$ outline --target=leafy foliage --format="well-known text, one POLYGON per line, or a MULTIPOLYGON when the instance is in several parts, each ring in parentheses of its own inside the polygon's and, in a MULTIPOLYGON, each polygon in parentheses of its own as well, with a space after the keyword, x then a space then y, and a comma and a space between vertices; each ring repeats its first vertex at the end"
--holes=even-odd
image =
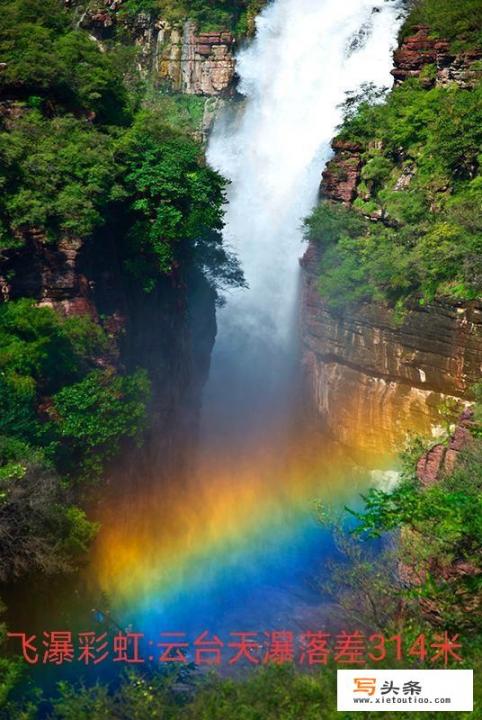
POLYGON ((412 0, 412 8, 408 18, 402 29, 402 36, 408 35, 415 26, 422 24, 428 25, 432 34, 437 37, 450 40, 454 50, 482 45, 482 5, 480 0, 460 0, 456 3, 449 0, 412 0))
POLYGON ((91 373, 78 383, 65 387, 53 397, 53 407, 56 418, 56 429, 67 443, 68 459, 70 465, 72 458, 80 458, 83 466, 94 475, 101 471, 104 461, 118 453, 121 439, 138 436, 146 418, 146 406, 150 388, 150 384, 145 371, 139 371, 133 375, 125 377, 118 376, 112 371, 97 370, 91 373))
POLYGON ((482 83, 471 91, 456 87, 423 89, 417 81, 407 82, 389 94, 383 103, 367 89, 366 99, 349 104, 340 136, 364 146, 363 165, 357 198, 352 209, 338 208, 327 202, 320 204, 306 224, 307 236, 323 246, 320 282, 321 292, 334 309, 366 301, 385 302, 392 306, 417 299, 424 304, 438 297, 469 301, 479 296, 482 288, 480 207, 482 203, 482 177, 480 173, 480 150, 482 142, 482 83), (375 223, 368 217, 375 216, 382 220, 375 223))
POLYGON ((456 631, 462 628, 473 632, 482 630, 477 602, 482 590, 482 568, 480 551, 482 547, 482 441, 476 438, 459 460, 454 471, 430 488, 423 488, 417 480, 412 464, 411 473, 406 473, 400 485, 389 493, 373 488, 365 498, 365 507, 361 513, 354 513, 360 522, 355 533, 364 537, 378 537, 401 528, 399 552, 414 581, 406 592, 407 597, 412 595, 430 602, 442 626, 456 631))
POLYGON ((56 0, 49 0, 39 3, 35 0, 0 0, 0 54, 6 65, 0 74, 0 84, 6 92, 14 92, 25 97, 35 95, 67 109, 80 109, 84 112, 93 113, 102 121, 125 121, 128 115, 127 98, 122 79, 109 55, 101 52, 95 42, 84 32, 71 29, 69 16, 56 0))
MULTIPOLYGON (((138 720, 335 720, 341 715, 336 709, 336 668, 331 664, 317 672, 301 673, 290 665, 280 666, 272 665, 254 670, 247 676, 241 679, 223 679, 213 674, 197 681, 194 694, 187 689, 186 677, 175 670, 167 675, 157 674, 144 675, 138 672, 128 672, 118 689, 111 692, 103 684, 92 687, 73 687, 65 682, 61 684, 61 697, 54 702, 53 720, 130 720, 134 718, 138 720)), ((400 720, 424 720, 424 712, 400 713, 400 720)), ((343 713, 344 720, 356 720, 357 713, 343 713)), ((456 720, 458 714, 448 712, 446 720, 456 720)), ((376 720, 377 713, 368 712, 367 719, 376 720)), ((477 662, 470 651, 470 661, 478 668, 477 662)))
POLYGON ((4 470, 0 484, 0 581, 5 582, 34 571, 50 574, 72 570, 76 560, 87 552, 90 542, 97 530, 97 526, 87 520, 84 512, 69 501, 69 494, 52 468, 29 454, 27 446, 23 452, 14 454, 15 464, 13 473, 11 450, 7 438, 0 437, 0 460, 4 460, 6 451, 10 451, 9 475, 4 470))
POLYGON ((0 305, 0 433, 9 438, 32 447, 42 448, 43 455, 64 471, 73 471, 78 463, 88 463, 91 470, 98 472, 102 466, 102 461, 114 453, 122 437, 131 437, 140 431, 144 419, 148 390, 148 380, 142 371, 130 377, 119 376, 112 370, 95 370, 97 356, 108 353, 109 341, 102 329, 86 317, 62 318, 48 307, 35 307, 31 301, 21 300, 0 305))
POLYGON ((202 116, 205 102, 197 98, 175 98, 150 94, 146 104, 150 109, 134 112, 140 103, 138 83, 128 92, 123 82, 118 45, 103 53, 85 31, 71 29, 69 15, 56 0, 48 0, 39 12, 35 0, 0 0, 0 53, 6 65, 0 76, 5 94, 16 97, 14 121, 6 116, 0 131, 0 249, 9 251, 21 247, 30 233, 50 244, 71 238, 85 239, 96 233, 97 242, 101 242, 100 227, 108 232, 121 210, 124 221, 118 244, 121 260, 149 291, 181 262, 199 264, 213 282, 240 283, 241 276, 234 260, 222 247, 221 234, 225 181, 205 165, 201 146, 193 137, 202 116))
POLYGON ((95 131, 87 121, 76 119, 70 116, 46 119, 37 111, 32 111, 16 123, 13 129, 0 133, 0 157, 3 161, 0 180, 3 190, 0 202, 0 214, 3 219, 1 237, 3 247, 15 246, 24 231, 33 228, 42 230, 49 241, 54 242, 63 236, 88 237, 96 227, 104 222, 103 212, 112 192, 112 180, 115 170, 112 141, 110 137, 95 131))
POLYGON ((222 211, 225 181, 203 163, 199 147, 193 140, 172 130, 152 112, 140 113, 132 128, 123 138, 119 150, 119 157, 125 169, 124 180, 126 190, 135 219, 130 232, 131 250, 135 257, 128 261, 132 270, 145 280, 152 276, 151 264, 161 272, 169 272, 173 266, 176 243, 188 240, 195 245, 205 238, 212 238, 212 233, 218 233, 217 242, 221 245, 222 211))
MULTIPOLYGON (((214 0, 210 2, 203 0, 156 0, 159 13, 174 22, 178 22, 188 17, 196 21, 200 29, 204 31, 224 29, 232 30, 238 35, 244 35, 252 32, 254 28, 254 19, 266 3, 266 0, 214 0)), ((128 0, 133 5, 146 0, 128 0)))

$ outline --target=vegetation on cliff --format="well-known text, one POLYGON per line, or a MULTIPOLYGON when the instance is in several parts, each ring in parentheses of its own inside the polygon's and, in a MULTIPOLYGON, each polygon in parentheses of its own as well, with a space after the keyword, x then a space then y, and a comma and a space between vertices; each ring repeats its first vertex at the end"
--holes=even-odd
MULTIPOLYGON (((482 226, 479 218, 482 198, 481 150, 482 146, 482 87, 480 63, 471 61, 470 72, 463 58, 457 61, 458 78, 441 82, 435 65, 423 64, 424 50, 420 50, 421 70, 418 77, 411 77, 386 94, 369 87, 346 100, 344 118, 336 141, 360 163, 352 200, 341 207, 325 199, 306 222, 307 238, 320 244, 324 250, 320 270, 320 291, 332 308, 339 309, 365 301, 380 302, 401 309, 414 302, 427 303, 437 298, 452 301, 469 301, 479 297, 482 289, 482 226)), ((473 0, 457 3, 422 0, 414 2, 402 32, 404 38, 420 23, 429 23, 429 35, 460 41, 465 48, 481 47, 480 31, 481 1, 473 0)), ((345 180, 343 164, 337 165, 335 160, 332 166, 333 182, 345 180)), ((446 55, 443 62, 453 61, 454 56, 446 55)), ((416 43, 410 53, 417 54, 416 43)))
POLYGON ((307 236, 324 247, 320 278, 320 290, 334 308, 363 301, 381 301, 393 306, 414 299, 427 303, 437 297, 468 301, 479 296, 482 288, 480 207, 482 203, 482 176, 480 170, 480 152, 482 140, 482 83, 469 91, 458 86, 423 88, 423 81, 416 79, 396 88, 381 102, 369 94, 353 107, 349 106, 339 138, 362 148, 362 170, 353 207, 338 206, 326 201, 321 203, 307 222, 307 236))
MULTIPOLYGON (((122 215, 122 232, 116 224, 117 250, 124 270, 149 291, 182 263, 196 265, 215 283, 239 282, 240 275, 235 263, 222 246, 222 209, 225 181, 205 165, 201 146, 193 139, 185 108, 176 100, 150 98, 149 111, 141 108, 141 95, 127 89, 113 53, 104 53, 85 31, 72 29, 70 16, 57 0, 0 0, 0 88, 2 100, 0 107, 0 260, 12 258, 32 236, 39 244, 54 247, 61 241, 94 239, 94 252, 102 250, 102 232, 122 215)), ((0 306, 1 367, 0 384, 3 501, 7 504, 21 479, 48 472, 50 478, 98 477, 104 463, 119 449, 122 439, 139 435, 144 420, 150 385, 144 371, 125 376, 117 361, 115 344, 98 323, 84 317, 61 319, 51 308, 38 308, 25 299, 0 306)))
POLYGON ((457 2, 450 0, 410 0, 411 9, 408 17, 402 28, 401 36, 402 38, 410 34, 417 25, 428 25, 433 36, 451 41, 453 50, 469 48, 476 46, 482 46, 482 5, 479 0, 464 0, 457 2))
POLYGON ((0 581, 9 581, 28 572, 39 571, 47 574, 72 569, 74 560, 85 553, 96 528, 75 504, 75 483, 82 478, 92 481, 100 472, 106 459, 112 456, 121 438, 140 434, 144 420, 148 382, 142 370, 130 377, 117 374, 113 367, 100 369, 100 359, 105 359, 110 343, 103 330, 86 317, 62 318, 50 308, 34 306, 31 300, 20 300, 0 305, 0 581))
POLYGON ((0 74, 0 86, 3 97, 12 95, 16 98, 40 98, 49 117, 60 109, 76 113, 95 113, 98 120, 112 123, 124 120, 127 112, 127 99, 125 89, 114 59, 108 54, 102 53, 86 32, 72 28, 70 15, 63 10, 58 0, 46 0, 40 3, 35 0, 0 0, 0 60, 3 64, 0 74))
POLYGON ((254 28, 254 19, 265 4, 267 0, 213 0, 209 2, 205 0, 125 0, 121 11, 131 13, 146 12, 154 12, 170 22, 175 23, 181 22, 188 18, 195 21, 200 31, 223 30, 231 30, 238 36, 243 36, 251 33, 254 28))
POLYGON ((233 273, 232 259, 221 251, 222 206, 225 182, 205 165, 201 146, 192 137, 188 121, 183 119, 187 110, 163 98, 150 97, 149 111, 141 108, 142 95, 126 89, 121 72, 110 52, 102 52, 96 42, 84 31, 71 29, 68 15, 56 0, 48 0, 38 14, 38 4, 32 0, 0 0, 0 56, 6 67, 0 72, 0 87, 3 97, 11 98, 15 105, 4 107, 0 143, 2 197, 0 201, 0 249, 19 247, 29 232, 43 235, 46 242, 55 243, 64 237, 88 238, 96 228, 107 225, 121 203, 131 211, 126 216, 125 265, 138 276, 148 268, 146 288, 151 288, 156 278, 173 270, 180 256, 197 258, 213 279, 217 273, 226 281, 233 273))
MULTIPOLYGON (((240 272, 221 244, 224 181, 205 166, 201 148, 164 102, 142 110, 139 97, 126 88, 114 62, 84 32, 72 29, 57 1, 47 0, 44 14, 33 0, 0 0, 1 89, 3 98, 0 155, 3 160, 0 249, 5 256, 21 248, 29 234, 53 248, 64 238, 91 239, 100 250, 103 230, 117 217, 119 255, 126 273, 148 291, 183 265, 195 264, 216 282, 240 283, 240 272)), ((381 104, 368 97, 348 111, 342 137, 362 146, 363 164, 359 200, 353 209, 323 203, 308 223, 309 235, 325 245, 321 289, 335 306, 367 299, 393 304, 441 296, 469 300, 479 289, 480 226, 476 211, 481 199, 480 158, 480 86, 469 92, 458 87, 426 89, 416 80, 396 90, 381 104)), ((96 530, 79 507, 79 487, 96 476, 122 443, 138 437, 143 427, 150 382, 142 370, 125 375, 114 342, 99 324, 86 317, 62 318, 51 309, 20 298, 0 306, 0 581, 37 572, 52 574, 71 570, 85 553, 96 530)), ((392 492, 371 491, 358 527, 359 543, 345 533, 344 547, 355 547, 349 566, 341 567, 337 601, 363 615, 366 626, 413 636, 433 626, 457 629, 462 621, 471 643, 464 655, 464 666, 480 667, 480 630, 476 616, 466 612, 480 591, 478 568, 482 531, 480 523, 481 482, 480 430, 477 426, 474 442, 454 470, 428 491, 417 481, 412 454, 400 485, 392 492), (389 538, 399 531, 403 549, 423 581, 403 588, 391 585, 394 556, 380 555, 376 566, 363 545, 363 536, 389 538), (449 577, 432 570, 459 564, 472 571, 449 577), (370 615, 374 599, 384 611, 383 621, 370 615), (430 620, 421 611, 421 599, 437 611, 430 620)), ((290 666, 263 668, 245 680, 202 678, 192 691, 176 667, 170 674, 131 672, 114 687, 61 684, 58 697, 40 702, 38 693, 26 694, 20 664, 0 657, 0 718, 31 720, 48 715, 59 720, 157 718, 209 720, 330 720, 340 715, 334 709, 335 668, 331 665, 318 674, 300 674, 290 666)), ((191 12, 204 29, 229 25, 239 32, 255 3, 190 3, 191 12)), ((174 21, 188 12, 185 4, 158 1, 174 21)), ((124 5, 136 12, 155 7, 149 0, 128 0, 124 5)), ((418 11, 428 13, 433 4, 421 2, 418 11)))

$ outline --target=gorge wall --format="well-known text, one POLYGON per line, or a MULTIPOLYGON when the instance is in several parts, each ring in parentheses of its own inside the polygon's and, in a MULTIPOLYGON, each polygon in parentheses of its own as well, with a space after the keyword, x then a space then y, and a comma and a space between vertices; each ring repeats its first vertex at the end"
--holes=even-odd
MULTIPOLYGON (((397 320, 392 311, 382 305, 363 304, 354 310, 337 313, 330 309, 319 293, 319 270, 322 251, 317 243, 311 242, 301 262, 303 270, 302 309, 302 351, 306 408, 315 427, 323 427, 337 439, 363 457, 376 458, 382 453, 399 448, 401 440, 409 433, 418 432, 428 436, 443 424, 440 412, 441 403, 449 397, 464 404, 470 397, 470 388, 480 377, 482 350, 482 305, 478 302, 435 302, 423 305, 412 303, 404 317, 397 320)), ((427 26, 420 26, 403 41, 395 53, 393 74, 396 85, 408 78, 418 78, 428 88, 454 82, 469 89, 477 76, 476 63, 482 55, 479 51, 452 53, 447 42, 431 38, 427 26)), ((359 186, 363 164, 361 146, 336 138, 332 144, 334 155, 323 174, 319 195, 326 200, 350 207, 359 196, 366 200, 359 186)), ((378 208, 365 216, 374 222, 383 222, 382 211, 378 208)), ((396 189, 403 190, 410 182, 409 174, 402 173, 396 189)))
MULTIPOLYGON (((141 366, 147 369, 153 387, 148 412, 149 421, 142 452, 133 459, 138 471, 140 461, 144 471, 154 470, 156 474, 181 470, 184 459, 190 456, 189 449, 196 440, 201 391, 206 380, 216 332, 215 306, 216 292, 198 267, 188 259, 159 281, 153 291, 147 293, 125 269, 118 245, 123 229, 108 221, 95 238, 86 240, 67 234, 54 245, 40 229, 28 228, 20 233, 18 247, 2 250, 0 261, 0 302, 30 298, 67 316, 87 315, 107 331, 112 341, 112 348, 98 363, 130 372, 141 366)), ((233 37, 229 31, 197 35, 195 24, 188 20, 176 28, 147 12, 120 19, 122 0, 86 4, 65 0, 65 6, 76 16, 75 25, 88 32, 106 53, 110 50, 109 40, 114 38, 135 49, 137 69, 152 88, 159 89, 164 83, 166 91, 218 98, 232 91, 234 74, 233 37)), ((28 110, 22 100, 12 95, 0 100, 0 122, 12 131, 28 110)))
MULTIPOLYGON (((101 43, 121 34, 128 37, 138 49, 137 61, 139 69, 156 86, 175 92, 209 97, 228 96, 232 94, 235 71, 234 48, 236 39, 228 29, 209 32, 199 32, 196 23, 189 19, 174 24, 154 13, 145 12, 123 15, 123 0, 104 0, 97 3, 76 8, 79 26, 87 30, 101 43)), ((70 0, 64 0, 67 6, 76 5, 70 0)))
POLYGON ((54 246, 32 231, 25 239, 25 245, 18 250, 4 251, 0 269, 0 284, 3 301, 32 298, 42 306, 50 306, 64 316, 88 315, 105 329, 113 342, 106 356, 99 358, 99 363, 131 372, 140 367, 147 369, 152 386, 148 412, 149 421, 141 455, 134 458, 139 470, 139 462, 145 463, 145 473, 152 469, 158 474, 176 466, 180 471, 182 458, 189 455, 187 449, 195 442, 201 391, 207 377, 211 352, 216 332, 215 309, 215 292, 198 268, 188 266, 180 268, 161 280, 152 292, 146 293, 123 267, 114 232, 107 232, 103 235, 100 254, 98 243, 67 237, 54 246))

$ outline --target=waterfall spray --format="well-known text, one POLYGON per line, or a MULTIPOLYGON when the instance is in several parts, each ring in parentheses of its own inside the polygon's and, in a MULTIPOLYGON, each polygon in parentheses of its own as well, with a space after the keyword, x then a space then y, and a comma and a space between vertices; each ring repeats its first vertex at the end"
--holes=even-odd
POLYGON ((208 147, 208 161, 232 182, 226 216, 225 240, 239 255, 248 286, 230 294, 225 307, 218 314, 219 329, 212 365, 211 377, 205 394, 204 423, 217 438, 229 443, 228 430, 234 426, 233 433, 255 433, 289 412, 291 375, 296 334, 293 321, 298 279, 298 259, 301 253, 302 221, 315 204, 321 172, 330 155, 330 143, 341 120, 345 94, 368 82, 378 87, 390 86, 391 54, 400 20, 401 0, 276 0, 258 17, 256 40, 238 56, 239 91, 246 97, 241 113, 219 117, 208 147))
POLYGON ((399 25, 400 0, 274 0, 258 18, 256 40, 238 55, 239 90, 245 97, 234 114, 230 110, 218 119, 208 148, 208 162, 231 180, 226 217, 225 240, 239 255, 248 286, 232 292, 218 313, 218 334, 209 381, 205 393, 197 471, 181 486, 178 478, 138 492, 135 511, 124 507, 125 524, 105 522, 97 570, 108 590, 115 594, 121 616, 148 626, 187 630, 287 627, 295 625, 309 606, 318 612, 320 601, 305 581, 309 570, 322 564, 333 550, 332 539, 314 522, 308 506, 314 496, 338 502, 356 494, 354 479, 346 474, 346 457, 333 445, 309 444, 300 429, 282 423, 293 415, 296 339, 295 314, 303 219, 316 202, 320 174, 330 154, 330 142, 340 121, 345 94, 366 82, 381 86, 390 85, 391 52, 399 25))

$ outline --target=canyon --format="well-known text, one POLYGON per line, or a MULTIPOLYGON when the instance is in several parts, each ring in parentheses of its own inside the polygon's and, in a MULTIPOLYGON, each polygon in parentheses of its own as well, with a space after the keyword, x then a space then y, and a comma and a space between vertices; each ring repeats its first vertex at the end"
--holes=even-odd
MULTIPOLYGON (((340 316, 329 310, 318 292, 317 281, 321 250, 312 242, 301 259, 302 277, 300 313, 304 403, 308 421, 368 461, 397 448, 402 438, 414 431, 427 435, 441 427, 440 404, 447 398, 463 403, 470 400, 470 387, 479 378, 482 349, 482 304, 435 304, 412 307, 400 323, 386 307, 366 304, 353 313, 340 316)), ((171 435, 185 436, 185 429, 194 443, 201 395, 207 376, 216 333, 215 295, 199 274, 187 284, 181 267, 154 295, 143 299, 135 288, 128 287, 120 269, 113 239, 106 246, 104 262, 99 265, 89 254, 89 246, 74 238, 65 238, 54 248, 31 230, 22 249, 4 252, 0 282, 4 300, 30 296, 67 314, 87 313, 97 320, 102 315, 111 332, 119 337, 120 360, 128 367, 136 360, 148 364, 157 388, 152 409, 154 436, 166 438, 166 448, 175 446, 171 435), (141 320, 141 302, 145 302, 150 321, 141 320), (184 417, 177 434, 172 417, 184 417), (149 327, 149 338, 138 326, 149 327)), ((137 62, 142 74, 159 88, 207 99, 201 132, 205 137, 223 100, 236 94, 235 37, 228 31, 200 33, 190 19, 176 26, 146 12, 119 19, 122 0, 107 0, 94 9, 66 0, 78 17, 78 21, 101 45, 122 31, 137 49, 137 62)), ((480 52, 452 53, 446 41, 433 39, 427 26, 420 26, 395 50, 392 75, 397 84, 409 77, 424 77, 424 68, 437 68, 423 81, 429 86, 454 82, 470 87, 480 52)), ((357 199, 362 167, 361 147, 336 138, 332 141, 332 158, 324 169, 320 197, 349 206, 357 199)), ((13 123, 20 112, 14 101, 3 100, 1 111, 8 122, 13 123)))
MULTIPOLYGON (((439 255, 420 252, 411 263, 396 265, 394 248, 405 258, 425 232, 403 233, 405 220, 379 192, 414 199, 433 178, 417 152, 394 141, 374 139, 378 120, 351 134, 345 121, 360 97, 387 97, 381 112, 402 92, 390 129, 404 120, 406 89, 426 99, 454 90, 476 98, 481 54, 432 35, 429 25, 408 26, 406 0, 273 0, 265 4, 246 43, 250 18, 262 8, 261 0, 232 0, 189 6, 196 23, 181 0, 83 0, 48 0, 35 53, 50 36, 53 72, 23 76, 22 54, 8 53, 0 101, 5 197, 1 212, 0 297, 5 343, 2 369, 5 425, 12 435, 1 462, 11 476, 3 502, 41 458, 63 492, 52 511, 74 517, 72 564, 42 566, 7 579, 0 589, 9 609, 8 628, 25 628, 41 640, 44 627, 78 626, 104 635, 139 632, 151 669, 159 635, 186 636, 186 670, 197 672, 199 639, 228 648, 230 636, 261 636, 252 657, 267 662, 256 652, 269 644, 268 629, 299 637, 318 629, 334 635, 353 621, 368 630, 358 592, 366 593, 379 633, 392 618, 403 627, 409 589, 423 586, 428 573, 448 581, 477 580, 480 573, 464 546, 474 508, 480 408, 474 406, 482 356, 482 302, 444 299, 403 276, 399 295, 396 275, 450 257, 450 239, 457 238, 476 279, 476 245, 447 232, 439 255), (354 274, 338 272, 346 258, 333 253, 333 284, 322 285, 331 270, 323 254, 345 241, 354 274), (384 274, 361 266, 380 238, 384 274), (422 573, 413 559, 414 540, 422 547, 422 573), (66 58, 79 57, 75 71, 63 73, 66 58), (405 442, 416 434, 423 436, 400 457, 405 442), (418 528, 407 531, 406 509, 418 528), (356 543, 355 517, 364 543, 356 543), (311 218, 321 219, 313 236, 311 218)), ((441 214, 454 187, 441 171, 417 218, 441 214)), ((30 49, 30 0, 12 0, 12 27, 19 25, 30 49), (26 22, 14 21, 19 3, 25 3, 26 22)), ((423 616, 438 627, 445 608, 430 599, 420 605, 423 616)), ((468 151, 462 183, 478 174, 478 160, 468 151)), ((63 526, 52 535, 53 550, 71 545, 63 526)), ((74 663, 65 668, 67 681, 84 682, 74 663)), ((462 608, 467 616, 479 608, 475 601, 462 608)), ((459 297, 472 297, 461 281, 459 297)), ((44 489, 42 473, 32 495, 44 489)))

